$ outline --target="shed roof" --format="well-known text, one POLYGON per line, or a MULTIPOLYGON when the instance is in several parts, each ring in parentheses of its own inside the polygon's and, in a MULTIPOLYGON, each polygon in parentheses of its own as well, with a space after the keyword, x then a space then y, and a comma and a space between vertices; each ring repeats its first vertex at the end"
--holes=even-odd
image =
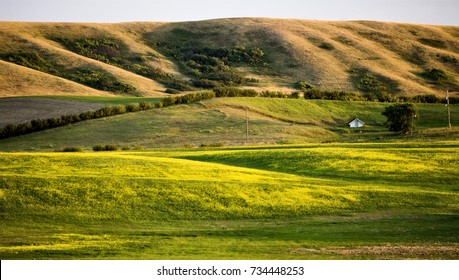
POLYGON ((363 123, 361 124, 366 124, 364 122, 357 118, 355 118, 353 119, 346 124, 349 124, 355 121, 358 122, 363 123))

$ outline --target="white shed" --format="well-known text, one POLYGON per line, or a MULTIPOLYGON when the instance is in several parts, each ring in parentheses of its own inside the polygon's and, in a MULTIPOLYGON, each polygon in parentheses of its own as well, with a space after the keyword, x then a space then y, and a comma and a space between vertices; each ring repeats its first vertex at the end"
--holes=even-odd
POLYGON ((349 122, 348 123, 349 127, 352 128, 358 128, 363 127, 365 123, 357 118, 355 118, 349 122))

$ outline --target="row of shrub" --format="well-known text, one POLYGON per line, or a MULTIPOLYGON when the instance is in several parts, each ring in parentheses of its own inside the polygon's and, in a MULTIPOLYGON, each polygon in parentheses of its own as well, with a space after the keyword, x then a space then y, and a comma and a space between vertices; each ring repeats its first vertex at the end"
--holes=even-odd
POLYGON ((330 100, 353 101, 369 100, 373 101, 375 100, 383 102, 389 102, 391 96, 387 93, 387 89, 375 76, 367 74, 360 78, 357 84, 358 88, 364 92, 364 97, 359 93, 354 91, 334 90, 327 90, 319 89, 303 80, 298 81, 294 84, 294 88, 298 90, 303 94, 305 99, 319 99, 330 100))
MULTIPOLYGON (((403 102, 422 103, 440 103, 444 104, 447 103, 447 102, 446 98, 442 98, 432 94, 427 94, 429 95, 419 95, 411 97, 401 97, 399 98, 399 102, 403 102)), ((455 96, 453 97, 449 97, 449 103, 452 104, 459 104, 459 97, 455 96)))
POLYGON ((358 93, 341 91, 329 91, 319 90, 314 88, 303 92, 301 91, 296 91, 291 93, 287 93, 279 91, 272 91, 266 90, 261 92, 251 89, 244 89, 232 87, 221 87, 213 90, 216 97, 253 97, 276 98, 289 98, 298 99, 303 94, 306 99, 317 99, 340 100, 361 100, 358 93))
POLYGON ((58 127, 68 125, 82 121, 112 116, 131 112, 135 112, 181 104, 186 104, 215 97, 215 93, 210 91, 192 93, 185 95, 166 98, 160 102, 154 104, 146 101, 124 105, 117 105, 104 107, 95 111, 87 111, 79 114, 65 115, 59 118, 37 119, 33 120, 28 123, 15 125, 11 123, 0 130, 0 139, 18 136, 44 130, 58 127))
POLYGON ((321 90, 314 88, 311 89, 303 92, 305 100, 306 99, 320 99, 331 100, 352 101, 360 101, 365 99, 357 92, 348 91, 328 90, 321 90))
POLYGON ((192 93, 180 96, 172 96, 164 99, 160 102, 158 106, 161 107, 165 107, 175 105, 183 104, 187 104, 202 100, 211 99, 215 97, 216 97, 216 93, 212 91, 204 91, 202 92, 192 93))
MULTIPOLYGON (((131 146, 121 146, 112 144, 100 145, 101 144, 93 146, 93 151, 116 151, 120 150, 124 151, 128 151, 132 149, 131 146)), ((58 152, 82 152, 83 148, 78 146, 74 147, 73 146, 69 146, 60 149, 56 149, 53 151, 58 152)), ((137 147, 132 147, 136 150, 144 150, 143 146, 135 146, 137 147)))
POLYGON ((200 146, 202 148, 211 148, 224 147, 224 143, 219 142, 217 143, 201 143, 200 146))
MULTIPOLYGON (((84 112, 80 114, 66 115, 59 118, 37 119, 33 120, 29 123, 15 125, 11 124, 0 130, 0 139, 12 137, 67 125, 87 120, 100 118, 127 113, 128 112, 135 112, 164 107, 182 104, 187 104, 216 97, 256 97, 279 98, 300 98, 301 92, 297 91, 290 94, 274 91, 268 91, 258 92, 252 89, 244 89, 229 87, 219 88, 210 91, 205 91, 179 96, 172 96, 164 99, 160 102, 154 104, 146 101, 124 105, 118 105, 105 107, 97 110, 84 112)), ((314 88, 307 91, 303 92, 305 99, 317 99, 334 100, 351 101, 366 100, 356 92, 318 90, 314 88)), ((446 103, 446 100, 433 95, 420 95, 412 97, 399 97, 390 101, 397 102, 432 103, 446 103)), ((459 104, 459 97, 449 97, 450 104, 459 104)))
MULTIPOLYGON (((119 150, 119 146, 112 144, 108 144, 104 145, 97 145, 93 147, 93 151, 115 151, 119 150)), ((125 150, 127 150, 126 148, 125 150)), ((130 150, 130 147, 129 148, 130 150)))
MULTIPOLYGON (((289 94, 278 91, 266 91, 258 92, 252 89, 243 89, 232 87, 225 87, 214 89, 215 95, 217 97, 254 97, 277 98, 292 98, 297 99, 301 97, 302 94, 305 99, 339 100, 340 101, 368 101, 391 102, 431 103, 446 103, 446 99, 432 94, 424 95, 419 95, 411 97, 405 96, 400 96, 382 95, 377 99, 370 98, 354 91, 332 90, 322 90, 301 83, 298 87, 307 88, 307 90, 301 91, 296 91, 289 94)), ((459 104, 459 97, 449 97, 449 104, 459 104)))
MULTIPOLYGON (((368 101, 391 102, 431 103, 446 103, 446 99, 438 97, 432 94, 420 95, 411 97, 390 95, 388 92, 387 87, 383 87, 381 82, 374 76, 366 73, 359 81, 359 89, 365 91, 363 95, 354 91, 330 90, 322 90, 317 88, 303 80, 298 81, 294 84, 294 88, 299 90, 299 92, 294 92, 293 95, 298 96, 302 93, 305 99, 318 99, 331 100, 354 101, 368 101)), ((450 104, 459 104, 459 97, 450 97, 449 100, 450 104)))
MULTIPOLYGON (((1 130, 0 131, 0 138, 4 139, 5 138, 22 135, 30 133, 58 127, 67 125, 87 120, 94 119, 126 113, 128 106, 117 105, 102 108, 95 111, 89 111, 83 112, 79 114, 65 115, 58 118, 39 119, 35 119, 27 123, 15 125, 11 124, 8 125, 1 130)), ((139 105, 135 106, 139 108, 139 105)))
POLYGON ((254 97, 277 98, 291 98, 298 99, 303 95, 305 99, 318 99, 331 100, 354 101, 358 101, 365 100, 358 92, 342 91, 322 90, 312 87, 308 87, 301 85, 302 88, 309 88, 308 90, 302 91, 296 91, 289 94, 284 92, 278 91, 266 91, 258 92, 252 89, 244 89, 232 87, 227 87, 217 88, 213 90, 215 93, 216 97, 254 97))
POLYGON ((233 87, 221 87, 213 90, 214 94, 215 92, 216 97, 254 97, 258 96, 258 92, 252 89, 244 89, 233 87))
MULTIPOLYGON (((326 90, 310 89, 312 90, 304 91, 303 94, 305 99, 317 99, 330 100, 353 101, 368 101, 391 102, 397 102, 420 103, 446 103, 446 99, 437 96, 432 94, 423 95, 419 95, 411 97, 405 96, 400 96, 382 95, 376 99, 361 95, 357 92, 347 91, 336 91, 326 90)), ((449 97, 449 104, 459 104, 459 97, 449 97)))
POLYGON ((61 149, 57 149, 53 151, 57 152, 82 152, 83 149, 80 147, 65 147, 61 149))

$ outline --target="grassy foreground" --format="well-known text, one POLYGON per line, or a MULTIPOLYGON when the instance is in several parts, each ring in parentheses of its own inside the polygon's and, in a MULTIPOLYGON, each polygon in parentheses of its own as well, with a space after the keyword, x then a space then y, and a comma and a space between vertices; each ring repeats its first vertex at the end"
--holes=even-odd
POLYGON ((408 258, 431 259, 459 259, 459 197, 459 142, 435 143, 347 144, 256 147, 217 149, 168 150, 92 153, 0 153, 0 203, 2 226, 0 230, 0 259, 262 259, 401 259, 408 258))

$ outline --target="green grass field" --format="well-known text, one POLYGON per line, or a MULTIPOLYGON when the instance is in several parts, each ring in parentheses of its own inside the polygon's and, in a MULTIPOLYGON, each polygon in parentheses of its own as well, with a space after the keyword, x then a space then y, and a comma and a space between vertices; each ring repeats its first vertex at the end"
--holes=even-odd
POLYGON ((135 151, 131 152, 39 153, 1 153, 0 192, 2 218, 0 253, 2 259, 262 259, 459 259, 459 177, 458 166, 459 146, 457 142, 435 143, 321 144, 208 149, 135 151))
MULTIPOLYGON (((380 103, 254 98, 218 98, 198 103, 151 110, 88 121, 0 141, 0 207, 2 223, 0 230, 0 258, 5 259, 412 259, 459 259, 459 174, 457 170, 459 154, 458 129, 445 130, 446 108, 442 105, 418 104, 419 117, 414 135, 397 135, 387 132, 381 113, 388 104, 380 103), (98 144, 113 144, 132 147, 132 151, 116 152, 92 152, 92 147, 98 144), (366 126, 358 131, 346 128, 346 122, 354 116, 366 121, 366 126), (83 153, 61 153, 53 151, 65 147, 83 147, 83 153), (249 140, 245 139, 246 112, 249 117, 249 140), (196 148, 203 144, 226 147, 218 148, 196 148)), ((91 98, 85 102, 125 103, 128 99, 91 98)), ((457 124, 457 106, 452 106, 453 125, 457 124)))
MULTIPOLYGON (((417 104, 420 118, 416 122, 416 131, 414 135, 402 136, 389 133, 384 126, 385 118, 380 114, 389 103, 329 101, 321 100, 255 98, 217 98, 195 104, 183 105, 127 114, 83 122, 67 126, 8 139, 0 140, 0 151, 51 151, 68 147, 80 147, 90 151, 93 146, 101 144, 115 144, 121 146, 152 148, 171 148, 198 147, 203 144, 233 146, 316 143, 325 142, 371 142, 459 140, 459 132, 457 128, 447 131, 446 107, 441 104, 417 104), (349 129, 345 124, 356 116, 366 123, 365 127, 357 130, 349 129), (248 109, 249 125, 249 137, 246 141, 246 108, 248 109)), ((459 105, 451 106, 453 128, 459 123, 459 105)), ((91 99, 95 102, 124 102, 125 98, 114 99, 109 98, 91 99)))

